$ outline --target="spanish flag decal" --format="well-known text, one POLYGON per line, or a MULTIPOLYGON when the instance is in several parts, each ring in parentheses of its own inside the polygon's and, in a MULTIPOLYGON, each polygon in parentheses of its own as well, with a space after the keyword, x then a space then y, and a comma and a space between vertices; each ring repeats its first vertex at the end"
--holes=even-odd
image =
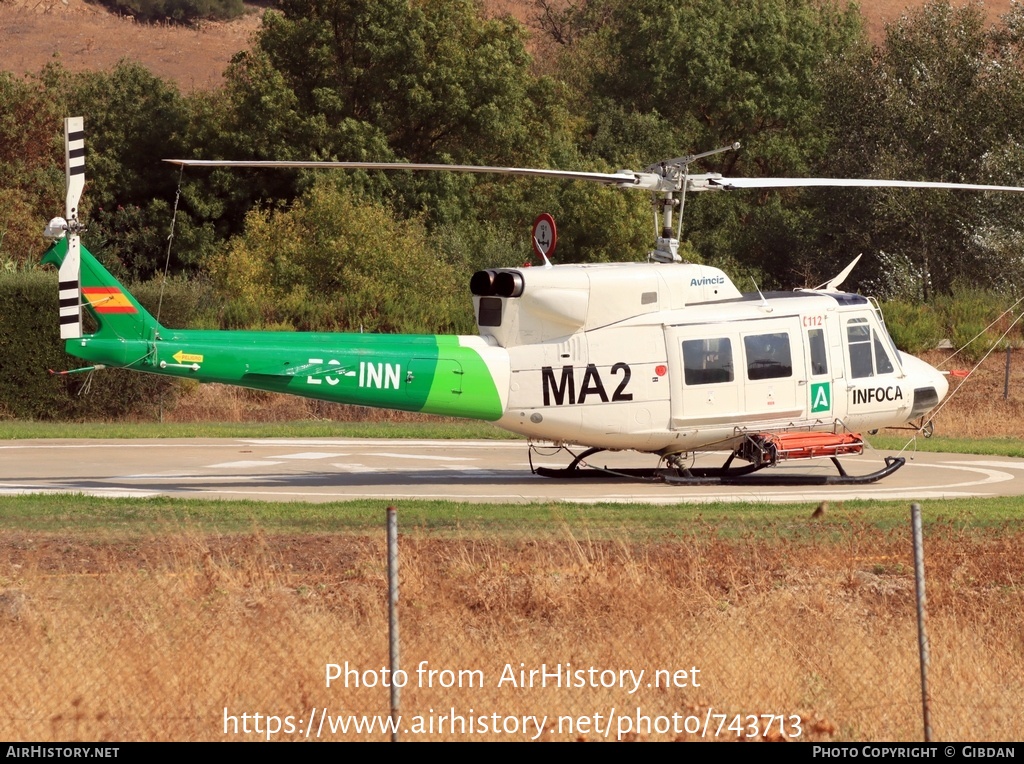
POLYGON ((122 314, 138 312, 134 305, 128 299, 119 287, 82 287, 82 293, 96 313, 103 314, 118 313, 122 314))

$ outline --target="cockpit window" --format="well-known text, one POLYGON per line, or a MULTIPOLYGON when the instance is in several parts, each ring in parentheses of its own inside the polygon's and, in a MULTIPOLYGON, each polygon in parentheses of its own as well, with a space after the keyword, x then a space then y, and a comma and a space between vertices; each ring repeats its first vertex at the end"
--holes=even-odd
POLYGON ((849 347, 851 374, 853 378, 861 378, 894 373, 895 369, 878 330, 871 328, 867 318, 852 318, 847 323, 847 339, 849 347))
POLYGON ((849 346, 851 369, 851 374, 853 378, 869 377, 874 375, 871 348, 871 337, 867 319, 860 318, 850 320, 847 325, 847 337, 849 346))
POLYGON ((884 346, 877 332, 874 332, 875 367, 878 374, 888 374, 893 372, 894 368, 884 348, 884 346))

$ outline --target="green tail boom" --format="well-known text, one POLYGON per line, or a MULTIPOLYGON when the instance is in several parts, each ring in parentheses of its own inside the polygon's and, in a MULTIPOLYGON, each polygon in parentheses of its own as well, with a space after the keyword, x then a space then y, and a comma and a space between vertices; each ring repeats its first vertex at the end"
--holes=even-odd
MULTIPOLYGON (((509 364, 507 352, 473 336, 184 330, 164 328, 85 248, 81 247, 81 294, 83 306, 97 324, 96 332, 65 341, 68 354, 95 364, 290 394, 334 402, 494 421, 501 417, 506 403, 500 390, 508 391, 509 364)), ((42 261, 59 267, 69 250, 66 238, 53 243, 42 261)))

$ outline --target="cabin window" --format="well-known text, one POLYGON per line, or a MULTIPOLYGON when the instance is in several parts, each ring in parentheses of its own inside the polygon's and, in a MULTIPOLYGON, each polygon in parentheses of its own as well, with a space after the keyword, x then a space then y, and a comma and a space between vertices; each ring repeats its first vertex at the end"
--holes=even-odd
POLYGON ((811 364, 811 374, 815 376, 828 374, 828 370, 827 353, 823 329, 812 329, 808 331, 808 338, 810 350, 811 364))
POLYGON ((789 337, 786 332, 778 333, 744 336, 744 345, 747 361, 747 378, 752 381, 792 377, 792 362, 789 337))
POLYGON ((478 322, 478 326, 483 327, 497 327, 501 326, 502 318, 502 299, 495 297, 480 297, 479 301, 478 322))
POLYGON ((732 382, 734 378, 731 343, 729 338, 719 338, 715 339, 689 340, 683 341, 684 376, 686 385, 700 385, 732 382))

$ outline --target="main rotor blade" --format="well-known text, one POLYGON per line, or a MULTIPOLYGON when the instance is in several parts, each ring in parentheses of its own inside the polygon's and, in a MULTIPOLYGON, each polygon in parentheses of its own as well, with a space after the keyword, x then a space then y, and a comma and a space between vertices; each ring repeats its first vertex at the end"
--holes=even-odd
MULTIPOLYGON (((532 168, 412 163, 364 162, 241 160, 165 159, 169 163, 185 166, 210 167, 260 168, 435 171, 460 172, 480 174, 488 173, 590 181, 618 187, 664 192, 681 191, 682 176, 668 176, 652 172, 639 173, 629 170, 621 170, 616 173, 601 173, 532 168)), ((688 189, 695 191, 705 190, 802 187, 865 187, 920 188, 961 190, 1024 191, 1023 187, 920 181, 873 179, 794 178, 725 178, 713 173, 688 176, 688 189)))
POLYGON ((623 171, 614 174, 557 170, 534 168, 519 168, 464 165, 371 162, 291 161, 208 160, 165 159, 169 163, 186 166, 211 167, 315 169, 342 169, 434 171, 477 173, 493 173, 511 175, 547 177, 590 181, 619 186, 646 188, 648 182, 660 182, 659 176, 646 174, 623 171))
POLYGON ((806 187, 870 187, 893 188, 922 188, 935 189, 1024 192, 1024 187, 993 185, 901 180, 873 179, 789 178, 738 178, 710 177, 708 181, 710 186, 718 186, 727 189, 806 187))

